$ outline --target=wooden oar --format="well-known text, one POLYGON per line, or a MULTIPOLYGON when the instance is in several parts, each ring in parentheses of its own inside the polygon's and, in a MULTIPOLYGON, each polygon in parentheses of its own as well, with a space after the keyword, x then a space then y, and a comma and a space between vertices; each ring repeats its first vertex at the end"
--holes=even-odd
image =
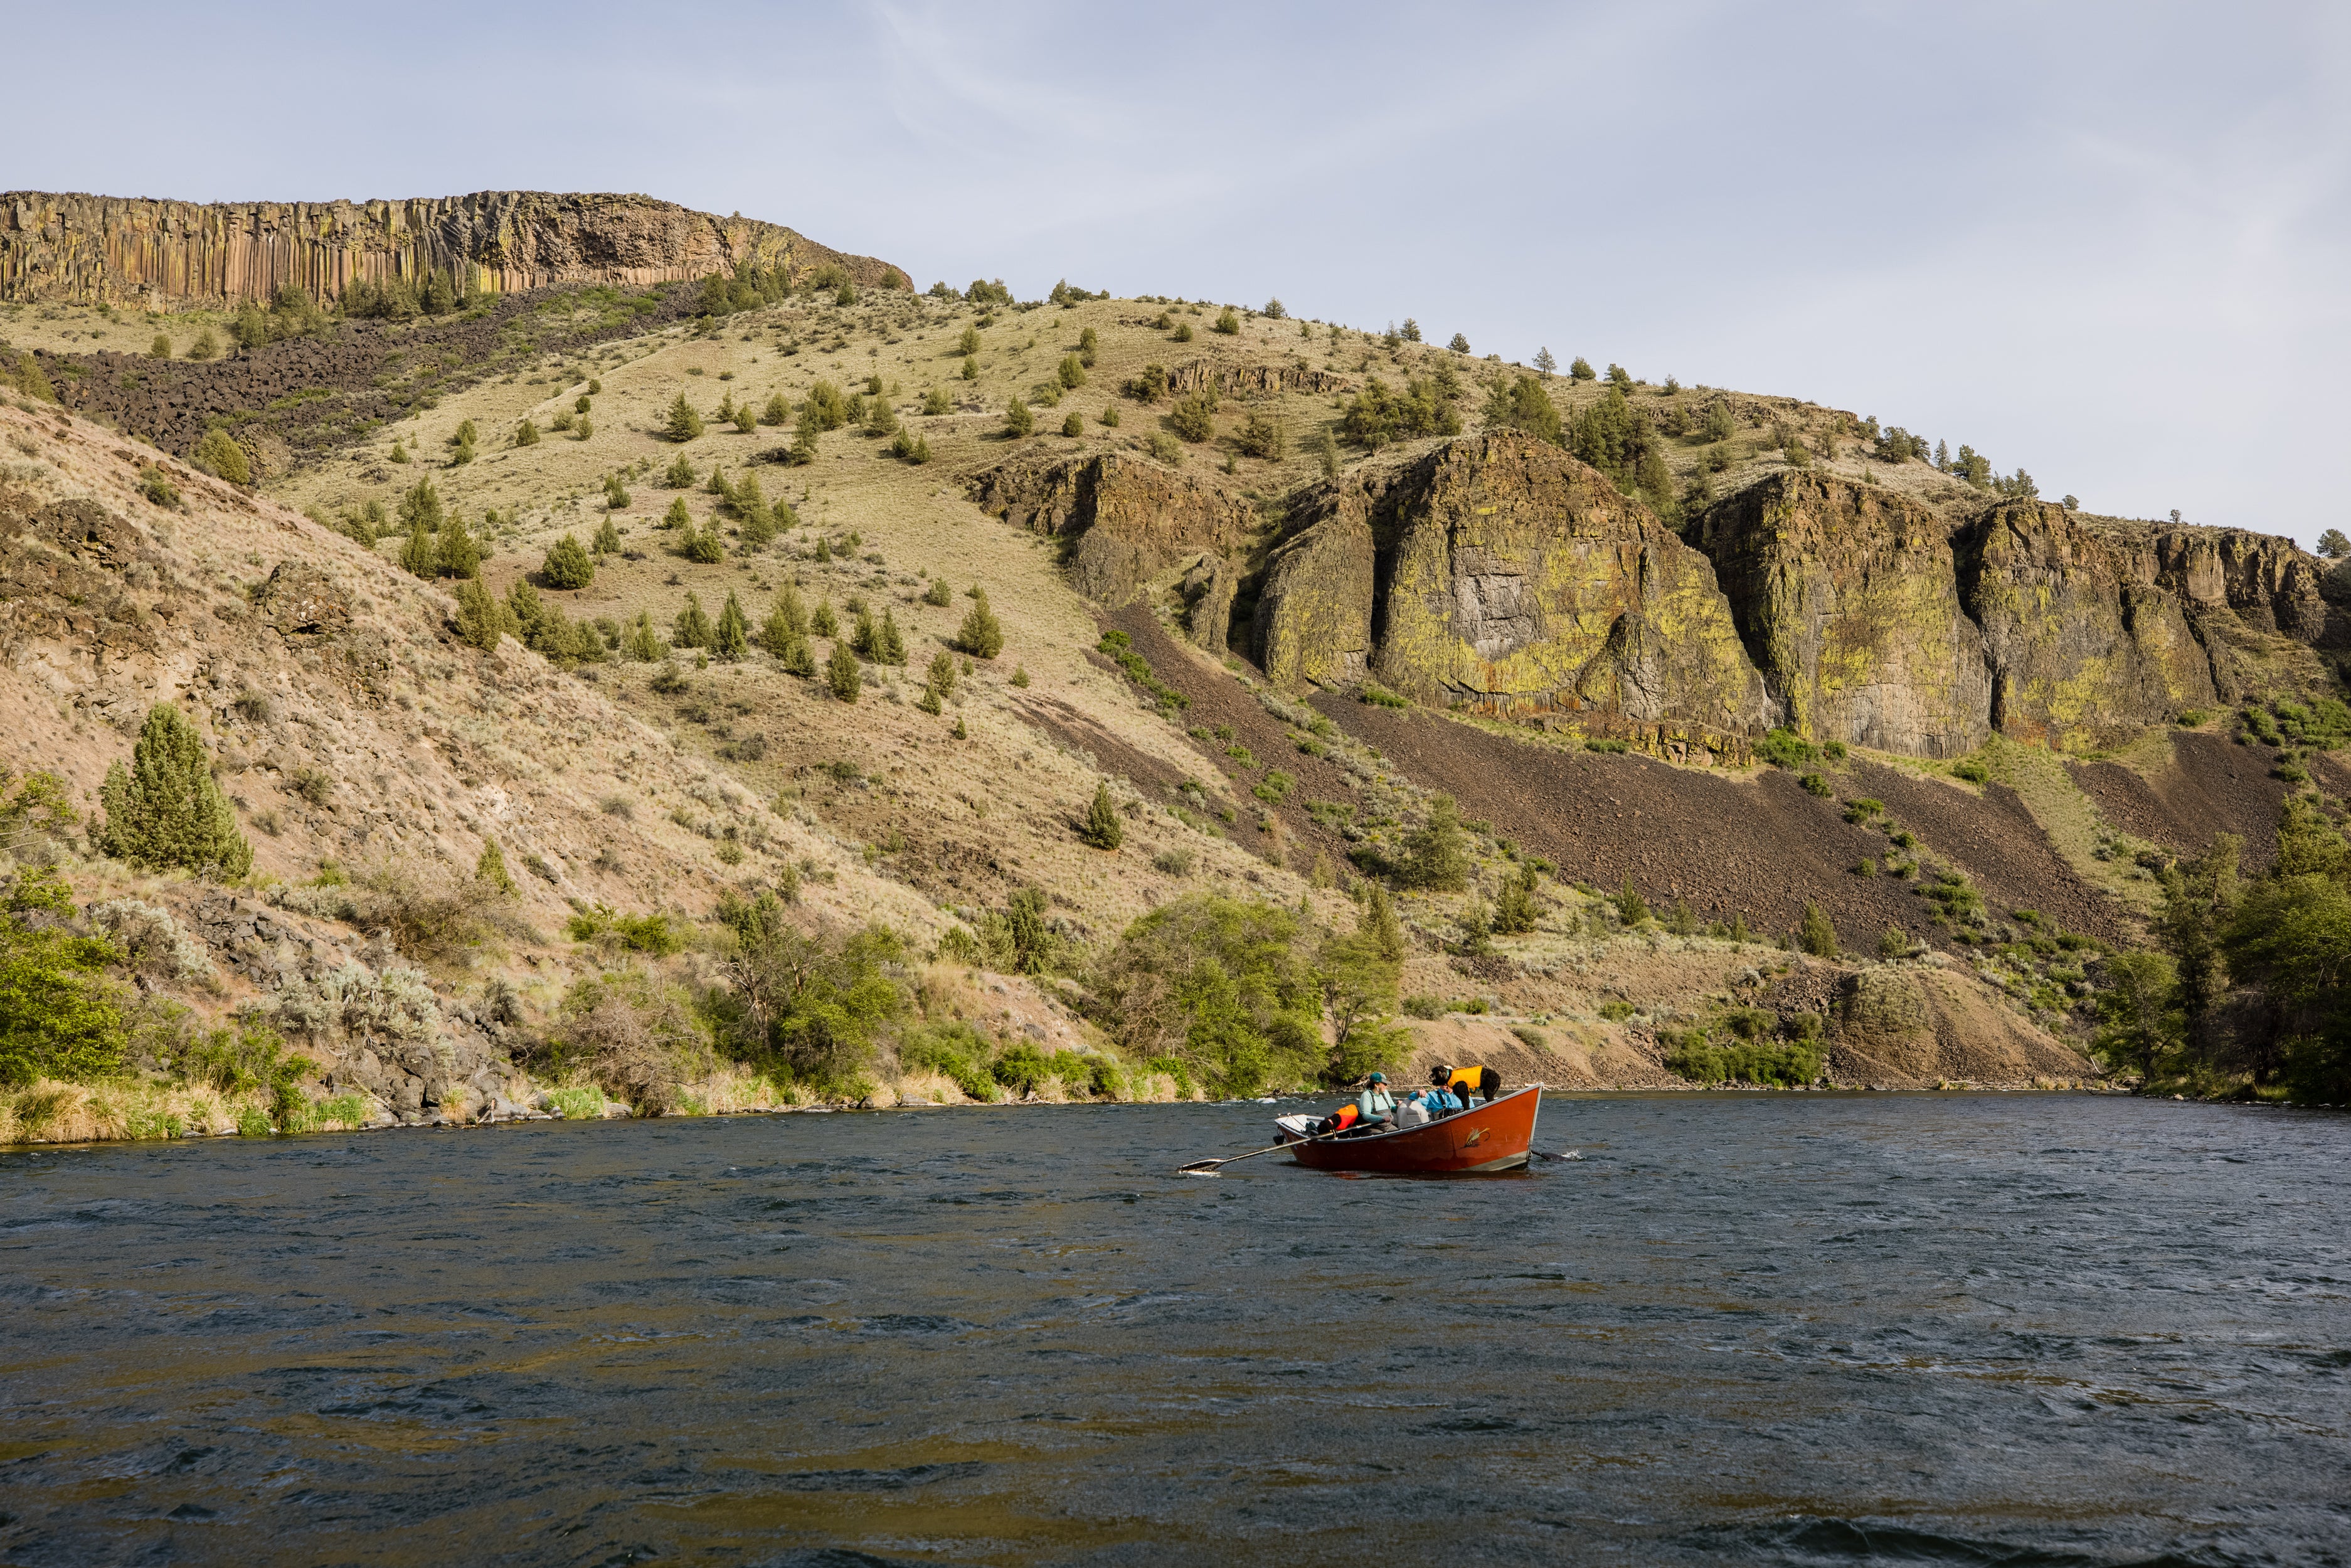
POLYGON ((1237 1155, 1196 1161, 1180 1166, 1176 1174, 1212 1174, 1223 1165, 1236 1162, 1267 1153, 1295 1147, 1301 1144, 1335 1138, 1343 1128, 1332 1133, 1288 1141, 1237 1155))

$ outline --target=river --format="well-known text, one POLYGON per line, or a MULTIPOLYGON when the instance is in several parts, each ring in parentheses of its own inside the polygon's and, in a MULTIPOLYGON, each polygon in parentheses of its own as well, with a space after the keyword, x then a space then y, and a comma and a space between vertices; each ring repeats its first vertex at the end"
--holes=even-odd
POLYGON ((2351 1548, 2351 1116, 2084 1095, 1553 1095, 1536 1143, 1583 1155, 1511 1176, 1444 1182, 1343 1178, 1260 1157, 1212 1180, 1171 1176, 1180 1161, 1263 1143, 1270 1107, 1151 1105, 676 1119, 11 1152, 0 1157, 0 1562, 272 1563, 1361 1563, 1367 1561, 1860 1563, 2342 1563, 2351 1548))

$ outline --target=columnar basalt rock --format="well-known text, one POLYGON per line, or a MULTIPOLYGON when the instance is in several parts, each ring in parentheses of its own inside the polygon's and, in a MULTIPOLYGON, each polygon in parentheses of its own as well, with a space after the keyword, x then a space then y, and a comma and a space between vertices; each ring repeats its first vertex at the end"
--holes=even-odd
POLYGON ((906 287, 905 274, 877 258, 840 254, 779 225, 736 216, 722 218, 640 195, 507 191, 402 201, 204 204, 29 192, 0 193, 0 300, 142 306, 151 309, 265 298, 289 283, 329 301, 356 280, 416 279, 438 271, 478 293, 506 293, 565 283, 647 284, 689 280, 748 263, 799 272, 830 264, 863 287, 906 287))
POLYGON ((1594 470, 1550 445, 1511 434, 1453 440, 1395 465, 1368 465, 1331 486, 1308 511, 1322 513, 1272 557, 1256 617, 1260 656, 1277 682, 1344 681, 1363 669, 1417 699, 1510 716, 1565 712, 1641 725, 1665 721, 1737 732, 1762 727, 1771 712, 1762 681, 1747 659, 1710 563, 1594 470))
POLYGON ((1241 545, 1255 522, 1249 501, 1211 480, 1177 473, 1147 459, 1113 452, 1078 457, 1017 459, 984 471, 968 481, 967 494, 982 508, 1026 529, 1061 539, 1072 585, 1082 594, 1108 606, 1124 602, 1142 583, 1203 550, 1221 555, 1241 545))
POLYGON ((1785 722, 1805 737, 1926 756, 1959 756, 1981 743, 1991 728, 1992 678, 1982 633, 1961 601, 1949 524, 1930 510, 1893 492, 1812 473, 1792 472, 1772 476, 1715 507, 1699 520, 1692 537, 1712 559, 1744 639, 1785 722))

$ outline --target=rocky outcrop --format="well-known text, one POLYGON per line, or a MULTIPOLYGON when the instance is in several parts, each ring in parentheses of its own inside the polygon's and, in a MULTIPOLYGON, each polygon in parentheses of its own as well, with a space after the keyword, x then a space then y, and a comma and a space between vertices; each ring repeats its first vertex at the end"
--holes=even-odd
POLYGON ((1309 521, 1270 559, 1255 618, 1258 649, 1269 674, 1282 683, 1344 681, 1366 671, 1408 695, 1512 717, 1566 712, 1643 726, 1665 722, 1738 732, 1762 727, 1771 711, 1763 683, 1747 658, 1710 563, 1596 472, 1552 446, 1512 434, 1458 439, 1392 465, 1370 464, 1316 493, 1302 508, 1309 521))
POLYGON ((1891 965, 1859 970, 1844 976, 1832 1010, 1831 1077, 1837 1082, 1907 1088, 1956 1081, 1982 1084, 2069 1083, 2094 1077, 2095 1071, 2087 1061, 2003 1004, 1985 985, 1935 960, 1921 964, 1891 965))
POLYGON ((1081 456, 1019 455, 969 479, 967 493, 983 509, 1019 527, 1060 539, 1072 585, 1082 594, 1108 606, 1123 603, 1144 582, 1203 550, 1222 556, 1242 544, 1256 521, 1249 501, 1209 480, 1176 472, 1147 459, 1115 451, 1081 456))
POLYGON ((1214 387, 1220 393, 1235 396, 1264 395, 1286 391, 1318 393, 1343 391, 1353 384, 1342 375, 1301 364, 1222 364, 1207 360, 1196 360, 1175 368, 1168 375, 1169 391, 1179 395, 1214 387))
POLYGON ((1961 600, 1949 526, 1932 511, 1890 491, 1792 470, 1753 486, 1707 512, 1693 533, 1711 559, 1749 650, 1784 722, 1806 737, 1916 755, 1955 757, 1976 747, 1991 729, 1992 683, 1982 633, 1961 600))
POLYGON ((2325 598, 2322 564, 2283 539, 2238 530, 2153 528, 2091 517, 2032 500, 2001 500, 1957 527, 1899 495, 1816 473, 1781 473, 1711 507, 1691 535, 1713 560, 1748 650, 1770 689, 1778 719, 1807 737, 1931 757, 1968 752, 1991 732, 2071 747, 2101 746, 2187 710, 2227 702, 2290 673, 2294 685, 2316 670, 2306 650, 2351 643, 2342 612, 2325 598))
MULTIPOLYGON (((2163 580, 2156 537, 2085 522, 2061 507, 2023 501, 1998 505, 1964 533, 1959 547, 1968 611, 1981 626, 1992 684, 1990 721, 2010 737, 2086 746, 2145 727, 2185 708, 2209 706, 2217 698, 2210 659, 2189 618, 2195 606, 2163 580)), ((2202 550, 2188 550, 2182 559, 2201 558, 2202 550)))
POLYGON ((0 300, 141 306, 150 309, 265 298, 288 283, 328 301, 356 280, 416 279, 439 270, 475 292, 498 294, 568 283, 645 284, 694 279, 747 263, 796 272, 834 265, 862 287, 905 287, 906 275, 877 258, 845 255, 816 244, 787 227, 732 215, 725 219, 641 195, 507 192, 398 201, 202 204, 29 192, 0 193, 0 300))

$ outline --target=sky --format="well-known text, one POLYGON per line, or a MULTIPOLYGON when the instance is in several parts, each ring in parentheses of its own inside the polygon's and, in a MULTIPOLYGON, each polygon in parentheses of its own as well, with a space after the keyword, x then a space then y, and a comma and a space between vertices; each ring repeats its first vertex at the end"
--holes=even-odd
POLYGON ((11 126, 0 186, 204 200, 423 196, 504 188, 628 191, 786 224, 834 248, 884 256, 925 285, 1000 277, 1029 298, 1054 283, 1260 305, 1370 329, 1415 318, 1428 337, 1526 361, 1541 347, 1646 377, 1804 397, 1976 450, 2095 511, 2315 537, 2351 519, 2337 477, 2351 343, 2351 5, 1701 3, 1405 5, 895 4, 355 8, 116 5, 101 37, 73 7, 0 0, 0 23, 17 57, 52 68, 10 73, 11 126))

